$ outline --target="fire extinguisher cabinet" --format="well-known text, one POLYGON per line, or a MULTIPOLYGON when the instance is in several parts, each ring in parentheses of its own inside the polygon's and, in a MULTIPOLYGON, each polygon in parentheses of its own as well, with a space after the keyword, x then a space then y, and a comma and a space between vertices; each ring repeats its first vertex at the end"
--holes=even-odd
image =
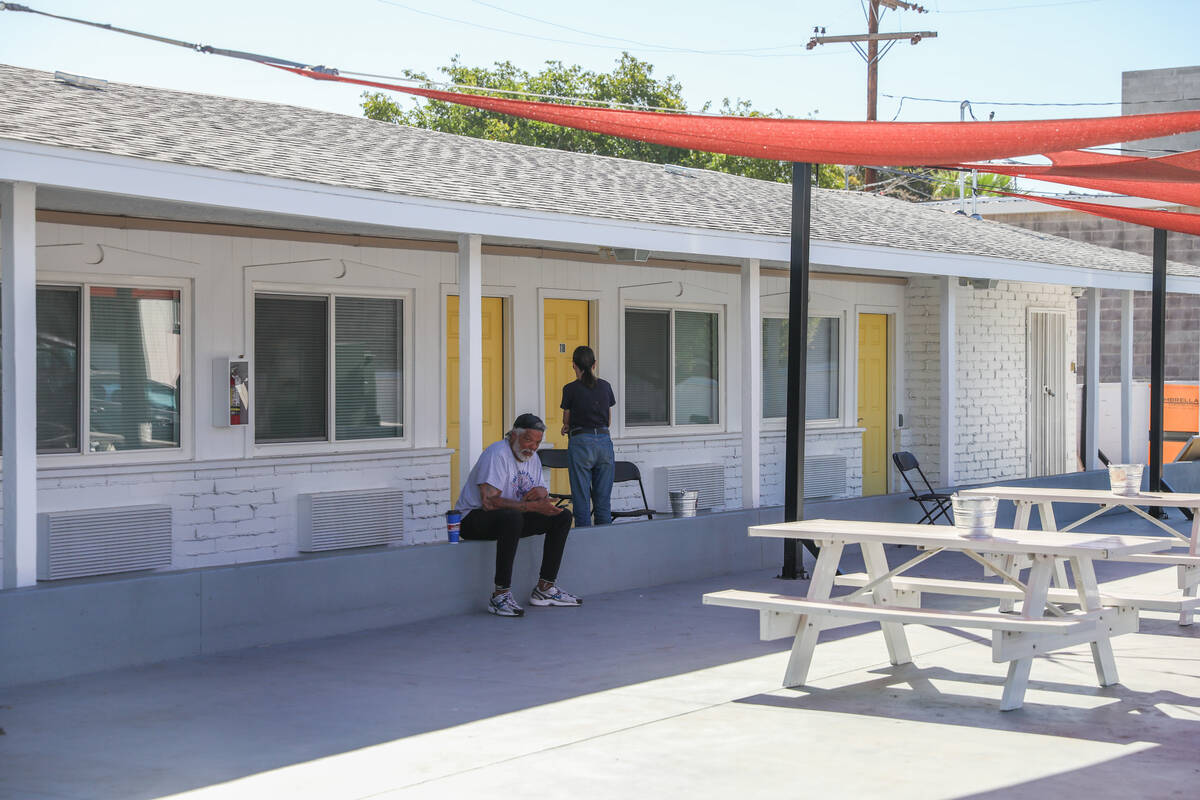
POLYGON ((234 427, 247 425, 249 421, 250 407, 249 376, 249 362, 243 358, 218 357, 214 360, 213 381, 213 403, 214 425, 218 427, 234 427))

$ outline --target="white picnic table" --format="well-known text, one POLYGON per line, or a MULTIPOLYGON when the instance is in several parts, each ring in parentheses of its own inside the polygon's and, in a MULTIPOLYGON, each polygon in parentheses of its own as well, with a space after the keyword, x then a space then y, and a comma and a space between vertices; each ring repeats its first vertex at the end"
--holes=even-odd
MULTIPOLYGON (((992 661, 1009 663, 1000 709, 1009 710, 1021 707, 1034 655, 1089 642, 1099 684, 1104 687, 1119 681, 1109 637, 1138 630, 1138 608, 1131 604, 1106 604, 1096 582, 1093 561, 1169 549, 1172 541, 1162 538, 1003 529, 985 540, 963 538, 954 527, 870 521, 808 520, 750 527, 750 536, 809 539, 821 545, 806 597, 728 589, 703 595, 703 603, 754 609, 760 612, 760 637, 765 640, 794 636, 783 686, 798 686, 806 681, 820 631, 867 621, 879 621, 892 665, 912 662, 903 624, 992 629, 992 661), (976 610, 952 611, 920 607, 920 593, 901 577, 909 569, 941 552, 961 552, 1000 576, 1023 601, 1019 615, 976 610), (832 598, 831 592, 847 544, 860 544, 867 572, 853 593, 832 598), (1033 564, 1025 583, 984 558, 982 552, 1028 557, 1033 564), (1077 585, 1069 593, 1049 588, 1055 562, 1069 560, 1077 585), (921 552, 901 565, 889 567, 884 544, 915 545, 921 552), (1066 602, 1079 608, 1061 608, 1066 602)), ((1001 584, 953 580, 954 591, 925 588, 926 592, 990 597, 1001 584)))
MULTIPOLYGON (((958 491, 959 495, 988 495, 1013 502, 1015 506, 1014 528, 1027 528, 1033 508, 1037 508, 1042 529, 1049 531, 1071 531, 1113 508, 1125 508, 1162 529, 1175 539, 1175 548, 1186 547, 1186 553, 1139 554, 1123 560, 1150 565, 1177 566, 1177 585, 1181 592, 1178 602, 1168 609, 1180 612, 1179 625, 1191 625, 1200 592, 1200 493, 1144 492, 1134 495, 1117 494, 1108 489, 1008 486, 992 486, 958 491), (1140 506, 1184 508, 1192 512, 1191 535, 1185 535, 1142 510, 1140 506), (1099 509, 1062 528, 1058 528, 1053 508, 1055 503, 1072 503, 1098 505, 1099 509)), ((1056 586, 1066 586, 1061 570, 1055 579, 1056 586)))

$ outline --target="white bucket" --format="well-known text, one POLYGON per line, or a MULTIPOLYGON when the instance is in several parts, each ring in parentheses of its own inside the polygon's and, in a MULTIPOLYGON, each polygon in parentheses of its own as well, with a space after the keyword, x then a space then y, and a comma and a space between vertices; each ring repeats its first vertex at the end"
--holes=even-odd
POLYGON ((669 491, 669 497, 672 513, 674 517, 696 517, 698 497, 698 491, 692 490, 682 490, 680 491, 669 491))
POLYGON ((990 538, 993 532, 998 505, 998 498, 994 496, 953 494, 951 498, 954 523, 963 538, 980 539, 990 538))
POLYGON ((1137 496, 1140 492, 1144 464, 1109 464, 1108 469, 1111 490, 1114 494, 1126 496, 1137 496))

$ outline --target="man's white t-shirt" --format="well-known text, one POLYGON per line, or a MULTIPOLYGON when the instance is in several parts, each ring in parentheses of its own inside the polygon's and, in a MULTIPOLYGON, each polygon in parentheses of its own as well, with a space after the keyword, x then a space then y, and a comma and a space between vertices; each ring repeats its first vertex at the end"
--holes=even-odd
POLYGON ((527 492, 536 486, 541 486, 548 490, 549 484, 543 473, 541 462, 536 454, 524 462, 517 461, 507 437, 488 446, 470 472, 455 508, 464 514, 483 507, 479 486, 485 483, 499 490, 501 498, 516 501, 522 500, 527 492))

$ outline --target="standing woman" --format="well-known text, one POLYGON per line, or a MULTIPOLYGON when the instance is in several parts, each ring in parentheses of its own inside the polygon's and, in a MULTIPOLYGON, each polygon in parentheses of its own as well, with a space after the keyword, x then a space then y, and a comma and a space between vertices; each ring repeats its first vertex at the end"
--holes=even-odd
POLYGON ((576 380, 564 386, 560 406, 563 410, 562 434, 569 436, 567 454, 575 527, 591 526, 594 511, 595 525, 611 524, 610 498, 614 473, 614 453, 609 431, 611 409, 616 403, 610 383, 594 375, 596 360, 593 350, 587 346, 580 346, 574 350, 572 359, 576 380))

